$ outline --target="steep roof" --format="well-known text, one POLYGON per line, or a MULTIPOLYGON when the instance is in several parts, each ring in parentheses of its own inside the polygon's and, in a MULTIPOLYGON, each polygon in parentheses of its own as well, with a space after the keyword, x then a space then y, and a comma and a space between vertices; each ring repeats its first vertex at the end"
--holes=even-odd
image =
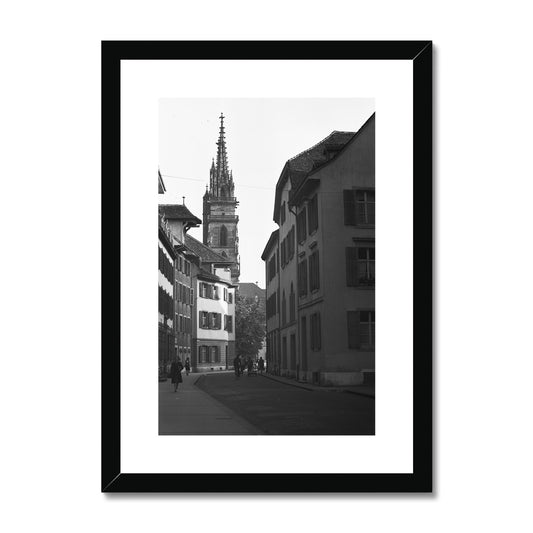
POLYGON ((192 214, 185 205, 179 204, 159 204, 159 213, 164 215, 166 219, 171 220, 183 220, 192 222, 196 224, 201 224, 201 220, 192 214))
POLYGON ((331 159, 330 154, 335 154, 345 146, 354 136, 356 132, 334 131, 316 144, 289 159, 285 164, 276 186, 275 205, 273 218, 275 222, 278 222, 278 215, 281 202, 281 191, 287 179, 290 180, 292 190, 296 190, 310 172, 331 159))
POLYGON ((355 132, 347 132, 333 131, 331 134, 310 148, 298 154, 287 161, 287 166, 292 188, 296 188, 307 173, 311 171, 329 159, 328 152, 335 152, 341 149, 355 134, 355 132))
POLYGON ((289 203, 294 204, 297 195, 305 189, 305 185, 304 182, 311 181, 311 177, 322 168, 330 164, 350 145, 357 140, 364 129, 375 120, 375 113, 373 113, 350 139, 343 144, 338 144, 331 148, 326 148, 326 151, 330 152, 331 156, 322 161, 317 163, 310 171, 305 174, 296 187, 292 187, 291 192, 292 197, 289 203))
POLYGON ((256 283, 246 282, 243 283, 239 282, 238 285, 238 291, 239 295, 248 298, 255 298, 256 296, 260 299, 265 299, 265 289, 261 289, 256 283))
POLYGON ((261 258, 264 262, 266 259, 267 255, 269 251, 279 239, 279 229, 276 229, 276 230, 272 232, 261 256, 261 258))
POLYGON ((166 191, 166 190, 162 176, 160 172, 160 170, 158 170, 158 193, 161 194, 165 193, 166 191))
POLYGON ((226 258, 225 258, 219 254, 214 251, 206 245, 202 243, 190 235, 186 234, 185 237, 185 245, 194 253, 205 263, 227 264, 231 264, 234 262, 226 258))

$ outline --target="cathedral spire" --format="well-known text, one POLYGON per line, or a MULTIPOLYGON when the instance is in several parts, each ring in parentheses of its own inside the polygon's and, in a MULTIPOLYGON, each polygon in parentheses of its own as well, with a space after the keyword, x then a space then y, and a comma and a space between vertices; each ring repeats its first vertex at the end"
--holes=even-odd
POLYGON ((225 117, 221 113, 220 118, 219 136, 217 143, 217 153, 211 164, 209 188, 203 196, 203 243, 227 259, 227 264, 231 271, 231 280, 238 283, 240 272, 239 241, 238 236, 238 217, 236 213, 238 202, 235 196, 233 176, 228 166, 224 121, 225 117))
POLYGON ((217 143, 217 149, 216 166, 213 160, 211 171, 210 193, 216 197, 233 195, 232 182, 228 166, 226 143, 225 137, 224 116, 221 112, 220 119, 219 137, 217 143))

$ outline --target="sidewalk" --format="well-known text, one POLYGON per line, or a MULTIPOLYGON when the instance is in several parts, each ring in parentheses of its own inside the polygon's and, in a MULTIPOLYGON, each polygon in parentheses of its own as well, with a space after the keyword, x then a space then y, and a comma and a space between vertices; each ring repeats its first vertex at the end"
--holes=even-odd
POLYGON ((194 382, 204 373, 199 373, 187 375, 182 371, 183 383, 179 384, 178 391, 174 393, 174 386, 169 379, 159 383, 159 435, 243 435, 262 434, 259 430, 206 393, 194 386, 194 382))
POLYGON ((271 374, 263 373, 261 376, 278 382, 312 391, 333 392, 341 392, 355 394, 375 398, 375 385, 361 385, 353 386, 331 387, 320 386, 294 379, 277 376, 271 374))

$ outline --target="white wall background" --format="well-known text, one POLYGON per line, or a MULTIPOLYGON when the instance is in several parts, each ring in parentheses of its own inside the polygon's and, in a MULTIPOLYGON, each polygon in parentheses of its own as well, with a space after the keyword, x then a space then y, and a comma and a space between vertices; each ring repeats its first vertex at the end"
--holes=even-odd
POLYGON ((0 287, 2 320, 1 353, 2 506, 1 527, 7 531, 130 531, 163 530, 271 531, 276 527, 321 531, 344 528, 371 531, 525 531, 531 529, 530 501, 532 468, 531 383, 533 375, 530 301, 533 296, 531 236, 531 126, 533 122, 530 23, 526 2, 315 2, 272 2, 253 5, 248 2, 99 2, 88 4, 54 1, 12 4, 1 14, 0 35, 2 48, 0 194, 3 253, 0 287), (435 345, 435 495, 425 496, 366 495, 279 496, 260 497, 157 495, 107 496, 100 494, 100 324, 100 39, 238 39, 431 39, 435 42, 436 318, 435 345), (25 260, 28 242, 35 254, 34 262, 25 260))

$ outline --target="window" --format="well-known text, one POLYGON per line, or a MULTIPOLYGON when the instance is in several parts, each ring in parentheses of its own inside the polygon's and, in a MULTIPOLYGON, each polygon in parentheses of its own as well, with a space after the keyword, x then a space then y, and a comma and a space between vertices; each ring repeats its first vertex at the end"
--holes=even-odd
POLYGON ((286 217, 286 205, 284 201, 280 208, 280 217, 281 225, 283 225, 285 221, 286 217))
POLYGON ((375 225, 375 190, 343 190, 344 204, 344 213, 345 225, 357 225, 355 226, 375 225))
POLYGON ((311 234, 318 229, 318 199, 316 194, 308 203, 308 220, 309 234, 311 234))
POLYGON ((355 349, 374 349, 375 343, 375 311, 371 310, 363 310, 359 311, 348 311, 347 314, 348 338, 348 347, 355 349))
POLYGON ((307 212, 305 206, 297 216, 297 236, 299 244, 300 243, 306 240, 307 234, 307 212))
POLYGON ((305 371, 307 370, 307 323, 306 318, 304 315, 301 319, 301 333, 300 337, 301 341, 301 356, 302 370, 305 371))
POLYGON ((268 278, 270 282, 275 276, 276 274, 276 256, 275 253, 269 261, 268 266, 268 278))
POLYGON ((220 229, 220 239, 219 237, 220 242, 219 245, 222 246, 227 246, 227 243, 228 231, 225 225, 222 225, 220 229))
POLYGON ((228 301, 231 305, 233 302, 233 293, 230 291, 228 291, 228 301))
POLYGON ((346 273, 348 286, 375 286, 375 247, 350 247, 346 249, 346 273))
POLYGON ((318 290, 320 286, 319 273, 319 253, 317 249, 309 258, 309 287, 311 292, 318 290))
POLYGON ((210 318, 209 327, 212 329, 221 329, 221 314, 219 313, 208 313, 210 314, 210 318))
POLYGON ((271 318, 271 317, 276 315, 276 293, 273 293, 267 300, 266 310, 267 318, 271 318))
POLYGON ((204 329, 208 329, 209 327, 209 313, 204 311, 200 311, 199 314, 199 327, 204 329))
POLYGON ((282 304, 282 325, 284 326, 286 323, 286 300, 285 291, 283 291, 282 304))
POLYGON ((291 283, 291 289, 289 301, 290 317, 290 322, 294 322, 295 320, 295 295, 294 290, 293 283, 291 283))
POLYGON ((374 191, 368 191, 356 191, 356 219, 358 225, 375 225, 375 195, 374 191))
POLYGON ((211 362, 220 362, 220 355, 219 351, 218 346, 212 346, 211 349, 211 362))
POLYGON ((286 260, 286 239, 283 239, 282 243, 281 244, 281 264, 282 268, 284 267, 287 261, 286 260))
POLYGON ((233 316, 229 315, 225 315, 224 318, 224 323, 225 321, 224 328, 225 330, 231 333, 233 330, 233 316))
POLYGON ((288 241, 288 248, 289 262, 294 257, 295 247, 295 230, 294 226, 292 226, 287 237, 288 241))
POLYGON ((300 298, 307 295, 307 259, 305 259, 299 263, 298 268, 298 289, 300 298))
POLYGON ((321 332, 320 313, 315 313, 310 316, 310 320, 311 350, 316 351, 321 350, 321 332))
POLYGON ((219 287, 215 285, 213 287, 213 299, 219 299, 219 287))
POLYGON ((199 346, 199 355, 198 353, 199 359, 198 363, 203 363, 208 362, 207 346, 199 346))

